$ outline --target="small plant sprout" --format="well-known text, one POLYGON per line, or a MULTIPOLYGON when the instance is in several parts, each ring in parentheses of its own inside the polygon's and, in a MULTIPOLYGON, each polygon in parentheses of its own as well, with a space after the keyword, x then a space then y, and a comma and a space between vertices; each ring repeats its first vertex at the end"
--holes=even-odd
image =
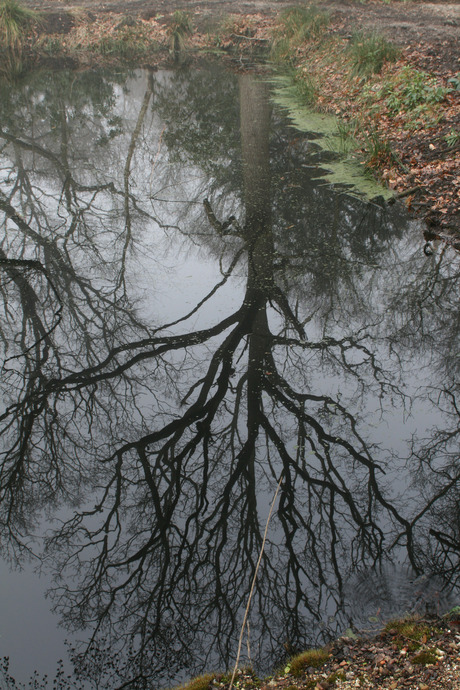
POLYGON ((450 85, 450 89, 454 91, 460 91, 460 72, 457 72, 457 74, 449 79, 448 80, 448 84, 450 85))
POLYGON ((451 148, 460 144, 460 131, 455 131, 457 130, 452 129, 450 133, 445 136, 445 140, 447 144, 448 147, 451 148))

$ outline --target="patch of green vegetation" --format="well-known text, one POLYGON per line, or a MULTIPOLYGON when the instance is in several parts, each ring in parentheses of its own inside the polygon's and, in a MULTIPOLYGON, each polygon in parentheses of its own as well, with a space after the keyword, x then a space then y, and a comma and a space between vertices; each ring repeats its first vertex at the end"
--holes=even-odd
POLYGON ((210 685, 215 678, 216 678, 215 674, 208 673, 195 678, 183 685, 178 686, 173 690, 209 690, 210 685))
POLYGON ((303 652, 291 658, 288 664, 291 674, 296 677, 301 675, 308 667, 318 668, 322 667, 327 661, 329 657, 329 653, 324 649, 312 649, 303 652))
POLYGON ((376 97, 379 99, 383 98, 390 113, 395 114, 402 111, 413 113, 422 106, 435 105, 443 101, 450 90, 440 85, 436 78, 423 71, 415 69, 409 66, 405 66, 400 70, 390 79, 385 82, 382 87, 375 91, 376 97))
POLYGON ((329 24, 330 18, 328 13, 320 10, 314 6, 299 6, 286 9, 281 13, 276 27, 275 27, 271 49, 271 59, 278 62, 283 61, 291 61, 299 48, 312 39, 317 39, 322 36, 329 24))
POLYGON ((292 70, 291 75, 292 81, 295 87, 296 92, 301 100, 307 105, 312 105, 316 102, 318 89, 315 80, 309 75, 304 73, 299 70, 292 70))
POLYGON ((460 605, 454 607, 448 612, 444 615, 449 619, 452 618, 456 618, 460 616, 460 605))
POLYGON ((233 36, 253 37, 256 32, 256 24, 254 20, 245 16, 233 15, 228 15, 219 23, 219 32, 226 37, 230 38, 233 36))
POLYGON ((415 618, 407 618, 388 622, 384 629, 385 632, 394 636, 394 642, 399 648, 406 647, 411 652, 416 651, 429 640, 433 633, 437 632, 436 628, 415 618))
POLYGON ((415 655, 412 659, 412 663, 418 665, 424 665, 435 664, 438 660, 438 656, 435 650, 424 650, 415 655))
POLYGON ((322 34, 329 24, 330 17, 328 13, 323 11, 313 5, 303 7, 301 6, 289 8, 281 13, 279 21, 279 26, 281 26, 284 34, 291 38, 294 37, 298 40, 302 41, 317 37, 322 34))
POLYGON ((442 114, 439 104, 444 100, 450 89, 441 85, 435 77, 423 71, 417 70, 409 66, 405 66, 383 80, 380 84, 370 83, 363 88, 363 104, 376 118, 383 112, 402 118, 402 126, 409 130, 431 127, 437 124, 442 114))
POLYGON ((397 47, 382 36, 375 33, 370 34, 361 32, 357 32, 352 37, 349 49, 352 63, 352 74, 361 76, 368 78, 374 74, 379 74, 386 62, 394 62, 397 58, 400 52, 397 47))
POLYGON ((8 76, 14 76, 18 74, 22 71, 22 56, 24 44, 32 25, 40 22, 40 15, 36 12, 23 6, 15 0, 3 0, 0 3, 0 54, 2 58, 3 65, 3 69, 8 76))
POLYGON ((170 49, 173 54, 177 56, 184 51, 187 37, 193 33, 193 26, 191 18, 187 12, 180 10, 176 10, 172 15, 168 28, 168 33, 170 41, 170 49))
POLYGON ((145 36, 141 34, 135 29, 128 27, 115 35, 110 35, 102 36, 99 41, 92 44, 92 50, 104 56, 115 56, 126 59, 134 59, 146 54, 149 47, 149 43, 145 36))
POLYGON ((364 144, 365 158, 364 162, 365 166, 368 170, 376 170, 391 166, 399 162, 392 150, 390 144, 386 139, 382 138, 376 130, 372 131, 364 137, 364 144))
POLYGON ((445 136, 445 140, 447 144, 450 148, 455 146, 460 143, 460 131, 451 130, 449 134, 445 136))
POLYGON ((0 4, 0 46, 9 50, 15 51, 22 46, 22 43, 28 31, 33 24, 39 22, 40 18, 38 13, 22 6, 15 0, 3 0, 0 4))
POLYGON ((42 49, 44 53, 50 56, 55 56, 59 54, 63 48, 61 40, 57 37, 47 37, 42 44, 42 49))
POLYGON ((450 89, 454 91, 460 91, 460 72, 458 72, 455 76, 450 78, 448 82, 450 85, 450 89))
POLYGON ((334 132, 332 136, 328 137, 328 149, 335 151, 338 153, 346 156, 353 152, 358 148, 359 144, 356 138, 356 136, 358 125, 354 122, 348 122, 340 120, 337 120, 336 125, 336 132, 334 132))

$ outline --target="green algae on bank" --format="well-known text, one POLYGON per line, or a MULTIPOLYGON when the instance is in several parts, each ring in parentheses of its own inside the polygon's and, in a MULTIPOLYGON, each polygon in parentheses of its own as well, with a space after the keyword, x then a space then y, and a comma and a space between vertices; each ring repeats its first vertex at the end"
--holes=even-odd
POLYGON ((361 161, 351 154, 343 152, 343 141, 338 132, 338 120, 332 115, 316 111, 303 104, 295 86, 289 76, 277 75, 270 80, 273 86, 272 95, 272 101, 287 113, 293 127, 301 131, 310 133, 310 141, 319 146, 322 152, 328 152, 336 155, 333 159, 317 164, 322 173, 317 176, 329 184, 345 186, 348 192, 371 199, 377 197, 383 197, 386 201, 393 196, 393 192, 376 181, 365 169, 361 161))

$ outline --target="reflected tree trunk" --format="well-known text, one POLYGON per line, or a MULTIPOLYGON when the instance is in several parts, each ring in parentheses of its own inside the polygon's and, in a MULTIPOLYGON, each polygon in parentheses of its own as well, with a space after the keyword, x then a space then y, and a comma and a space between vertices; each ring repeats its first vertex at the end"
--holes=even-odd
POLYGON ((267 296, 273 283, 273 266, 274 248, 271 223, 271 202, 269 141, 270 125, 270 111, 267 85, 251 75, 246 74, 239 77, 240 99, 240 118, 244 197, 246 215, 245 222, 245 237, 248 248, 248 271, 245 301, 255 309, 248 338, 247 409, 248 443, 251 448, 251 461, 248 467, 250 476, 253 480, 247 485, 252 495, 252 506, 256 506, 256 498, 254 468, 255 446, 260 427, 262 404, 263 376, 263 366, 270 344, 270 333, 267 317, 267 296))
POLYGON ((263 373, 261 368, 269 348, 270 334, 266 313, 267 297, 273 284, 273 271, 274 249, 271 224, 271 200, 269 144, 270 112, 267 85, 248 74, 240 76, 240 112, 244 197, 246 213, 245 231, 248 248, 248 274, 245 301, 256 308, 249 337, 248 384, 247 392, 248 406, 248 429, 250 435, 256 434, 260 423, 262 380, 263 373))

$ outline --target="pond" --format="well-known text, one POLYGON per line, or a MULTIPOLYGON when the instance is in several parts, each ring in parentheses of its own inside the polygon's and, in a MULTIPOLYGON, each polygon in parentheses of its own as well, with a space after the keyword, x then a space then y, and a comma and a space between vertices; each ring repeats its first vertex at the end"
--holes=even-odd
POLYGON ((35 668, 52 676, 67 636, 75 673, 61 687, 166 687, 203 670, 233 667, 245 610, 252 593, 241 660, 264 674, 293 651, 322 644, 348 630, 371 630, 403 612, 443 612, 458 602, 460 522, 459 499, 459 258, 450 247, 435 247, 432 256, 424 255, 421 227, 398 205, 360 194, 358 185, 332 184, 331 172, 338 160, 324 132, 295 129, 267 78, 210 65, 192 69, 37 73, 16 87, 3 87, 1 108, 0 267, 1 409, 0 519, 3 590, 6 596, 0 634, 0 656, 10 655, 10 673, 24 683, 35 668))

